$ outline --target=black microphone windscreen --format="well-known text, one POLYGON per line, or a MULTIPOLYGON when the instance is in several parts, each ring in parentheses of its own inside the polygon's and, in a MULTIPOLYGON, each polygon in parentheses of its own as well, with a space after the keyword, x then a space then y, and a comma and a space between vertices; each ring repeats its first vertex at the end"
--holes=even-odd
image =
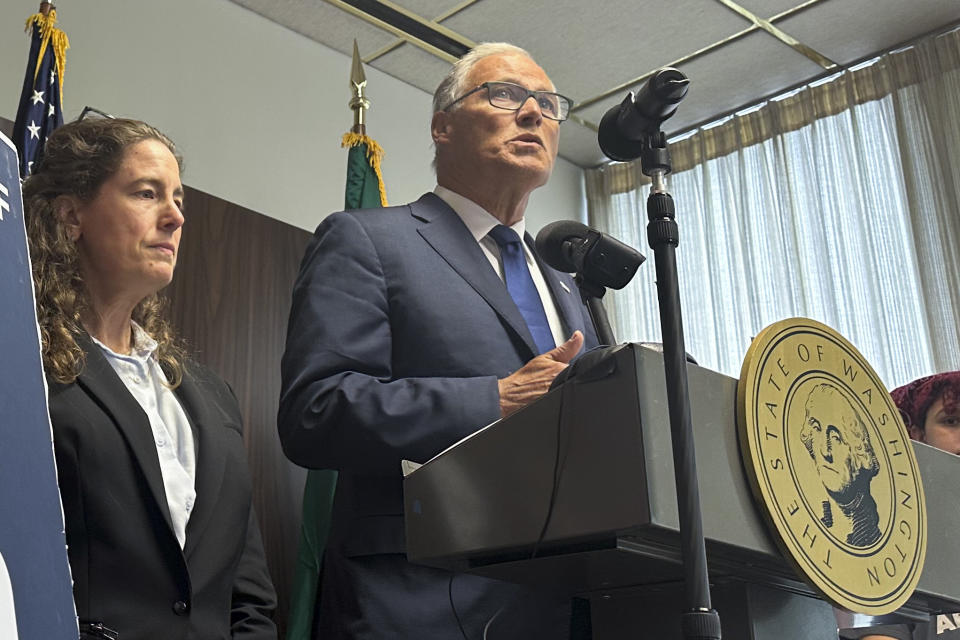
POLYGON ((549 224, 542 228, 536 237, 535 243, 538 254, 549 266, 559 271, 569 273, 577 271, 576 265, 571 261, 570 257, 564 249, 564 242, 571 239, 584 239, 588 237, 589 228, 581 223, 569 220, 561 220, 549 224))
POLYGON ((683 73, 676 69, 669 67, 656 71, 639 90, 636 95, 631 91, 620 104, 609 108, 601 119, 598 129, 598 143, 603 153, 612 160, 626 162, 640 157, 644 150, 644 140, 658 131, 664 121, 671 117, 687 93, 689 81, 683 73))
MULTIPOLYGON (((608 110, 602 118, 598 128, 598 143, 605 156, 612 160, 620 162, 628 162, 637 158, 642 154, 643 146, 640 142, 627 138, 621 133, 619 122, 622 110, 626 107, 622 105, 616 105, 608 110)), ((632 93, 626 99, 632 101, 632 93)))

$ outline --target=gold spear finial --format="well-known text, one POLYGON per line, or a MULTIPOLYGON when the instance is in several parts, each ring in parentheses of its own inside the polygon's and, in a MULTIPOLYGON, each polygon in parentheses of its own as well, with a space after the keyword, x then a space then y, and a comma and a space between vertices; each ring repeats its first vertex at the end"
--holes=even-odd
POLYGON ((366 84, 366 79, 358 49, 357 41, 354 38, 352 65, 350 80, 353 96, 349 104, 350 108, 354 111, 354 123, 352 130, 354 133, 365 134, 365 113, 371 104, 365 96, 364 91, 366 84))

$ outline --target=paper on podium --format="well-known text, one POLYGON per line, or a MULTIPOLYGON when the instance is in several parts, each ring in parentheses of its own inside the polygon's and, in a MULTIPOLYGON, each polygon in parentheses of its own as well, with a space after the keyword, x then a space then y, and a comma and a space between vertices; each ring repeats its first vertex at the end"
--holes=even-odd
POLYGON ((472 438, 501 421, 499 419, 469 434, 432 457, 427 461, 423 463, 419 463, 405 459, 401 461, 401 466, 403 477, 405 478, 424 465, 429 463, 464 442, 472 438))

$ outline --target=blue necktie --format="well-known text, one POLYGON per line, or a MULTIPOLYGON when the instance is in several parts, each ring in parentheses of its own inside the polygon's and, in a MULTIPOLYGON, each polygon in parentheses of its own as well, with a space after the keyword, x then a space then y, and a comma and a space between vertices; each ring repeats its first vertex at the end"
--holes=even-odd
POLYGON ((521 313, 541 354, 556 347, 540 296, 529 271, 521 240, 515 230, 503 225, 497 225, 488 234, 499 245, 507 289, 521 313))

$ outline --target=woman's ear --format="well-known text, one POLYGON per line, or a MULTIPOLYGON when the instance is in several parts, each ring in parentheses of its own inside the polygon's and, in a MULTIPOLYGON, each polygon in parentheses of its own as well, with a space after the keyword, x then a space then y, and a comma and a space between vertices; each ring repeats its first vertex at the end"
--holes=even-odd
POLYGON ((75 197, 63 195, 56 198, 53 204, 54 212, 64 227, 70 240, 74 242, 79 240, 81 233, 80 216, 78 215, 79 203, 75 197))
POLYGON ((925 437, 924 430, 915 425, 911 424, 908 427, 908 432, 911 439, 917 441, 921 442, 925 442, 925 437))

